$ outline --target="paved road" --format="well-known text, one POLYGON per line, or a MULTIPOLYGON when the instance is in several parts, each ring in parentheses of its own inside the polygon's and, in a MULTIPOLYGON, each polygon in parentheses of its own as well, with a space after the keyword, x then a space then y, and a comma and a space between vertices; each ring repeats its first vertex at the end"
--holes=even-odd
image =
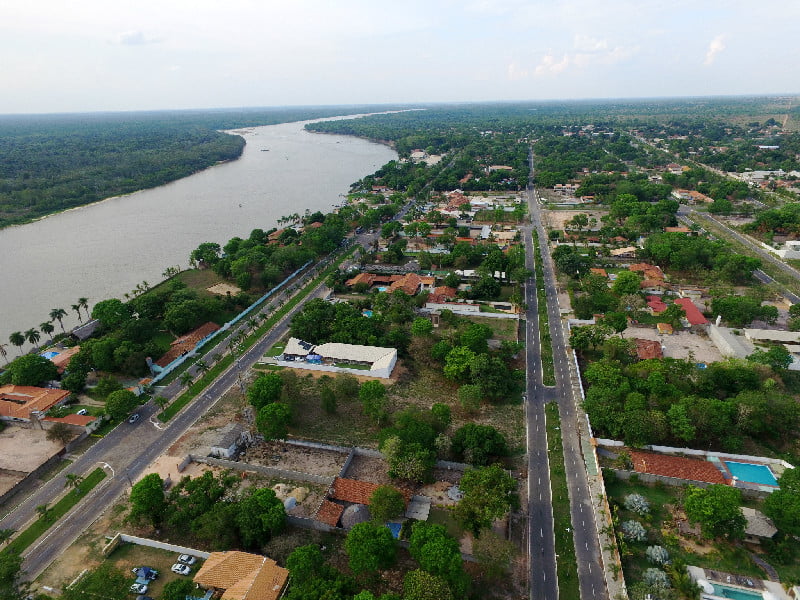
MULTIPOLYGON (((242 375, 287 333, 291 318, 311 299, 323 296, 328 292, 324 284, 320 284, 283 317, 265 336, 244 353, 197 398, 166 424, 162 424, 154 417, 158 409, 150 401, 139 409, 141 419, 135 424, 124 422, 90 448, 65 469, 26 498, 12 511, 0 520, 0 528, 21 531, 37 517, 36 506, 51 504, 63 493, 67 474, 84 475, 100 465, 111 475, 96 488, 42 537, 25 551, 23 568, 28 579, 34 579, 86 529, 142 472, 152 461, 160 455, 232 387, 240 383, 242 375)), ((233 329, 210 350, 205 351, 205 355, 222 354, 227 348, 227 343, 239 330, 233 329)), ((183 388, 177 381, 160 390, 160 395, 170 398, 175 397, 183 388)), ((366 248, 377 236, 362 234, 353 238, 351 242, 366 248)), ((396 220, 403 217, 412 205, 412 200, 399 211, 396 220)), ((292 294, 285 292, 276 296, 274 301, 289 298, 292 294)), ((313 268, 300 277, 310 279, 313 268)), ((193 366, 188 372, 198 375, 193 366)))
MULTIPOLYGON (((530 595, 531 600, 554 599, 558 597, 551 490, 544 406, 553 394, 542 383, 541 353, 538 320, 538 303, 534 276, 525 283, 524 294, 528 308, 526 314, 526 430, 528 454, 528 540, 530 595)), ((525 227, 522 234, 525 241, 526 267, 534 272, 534 256, 530 227, 525 227)))
MULTIPOLYGON (((529 206, 533 224, 539 234, 540 250, 542 255, 547 308, 552 342, 556 384, 552 395, 558 403, 568 487, 574 543, 576 552, 581 599, 608 599, 602 566, 601 547, 595 521, 587 472, 581 448, 579 425, 577 421, 576 400, 570 376, 570 360, 564 339, 554 269, 547 245, 547 233, 541 220, 539 203, 532 185, 528 193, 529 206)), ((533 176, 533 166, 531 157, 531 176, 533 176)))

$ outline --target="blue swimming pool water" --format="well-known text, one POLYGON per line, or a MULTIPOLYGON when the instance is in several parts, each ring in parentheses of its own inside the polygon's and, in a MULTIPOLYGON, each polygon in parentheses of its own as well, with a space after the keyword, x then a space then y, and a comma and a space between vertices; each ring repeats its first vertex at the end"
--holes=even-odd
POLYGON ((365 309, 365 310, 362 311, 362 315, 366 317, 371 317, 373 316, 373 312, 374 311, 365 309))
POLYGON ((728 598, 734 600, 761 600, 763 597, 761 593, 730 587, 716 583, 713 584, 714 590, 714 595, 724 598, 728 598))
POLYGON ((400 531, 402 527, 402 524, 398 523, 387 523, 386 525, 390 530, 392 534, 392 535, 395 539, 399 539, 400 531))
POLYGON ((727 467, 733 476, 737 477, 740 481, 765 485, 778 486, 777 481, 771 470, 767 466, 748 463, 744 463, 729 461, 724 461, 727 467))
POLYGON ((386 292, 388 289, 389 288, 384 286, 380 286, 377 288, 379 292, 386 292))
POLYGON ((49 360, 53 358, 59 354, 58 352, 52 351, 47 351, 49 352, 42 353, 41 356, 49 360))

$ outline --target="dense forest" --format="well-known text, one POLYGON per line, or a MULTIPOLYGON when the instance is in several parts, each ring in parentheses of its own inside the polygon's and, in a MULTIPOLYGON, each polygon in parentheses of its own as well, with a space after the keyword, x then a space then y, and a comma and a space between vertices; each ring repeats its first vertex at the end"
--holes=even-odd
POLYGON ((94 202, 108 197, 153 187, 184 177, 222 161, 233 160, 241 155, 245 142, 240 136, 224 134, 219 130, 357 113, 377 109, 373 107, 325 107, 321 108, 253 109, 132 113, 107 113, 48 115, 0 116, 0 227, 26 222, 45 215, 94 202))

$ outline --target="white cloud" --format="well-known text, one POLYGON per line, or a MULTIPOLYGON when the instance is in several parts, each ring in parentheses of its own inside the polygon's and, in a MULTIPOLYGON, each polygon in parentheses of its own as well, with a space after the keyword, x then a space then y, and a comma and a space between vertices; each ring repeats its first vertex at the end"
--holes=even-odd
POLYGON ((717 35, 710 43, 707 51, 705 57, 703 64, 709 66, 713 64, 718 54, 726 48, 724 41, 725 35, 717 35))
POLYGON ((559 60, 551 53, 547 53, 536 67, 534 71, 534 76, 552 75, 556 75, 561 73, 567 69, 571 62, 570 57, 566 54, 559 60))
POLYGON ((121 45, 126 45, 135 46, 159 43, 163 41, 158 38, 147 35, 141 31, 126 31, 118 34, 116 40, 117 43, 121 45))
POLYGON ((580 51, 595 52, 605 50, 608 46, 607 40, 600 40, 581 34, 576 34, 574 37, 574 48, 580 51))

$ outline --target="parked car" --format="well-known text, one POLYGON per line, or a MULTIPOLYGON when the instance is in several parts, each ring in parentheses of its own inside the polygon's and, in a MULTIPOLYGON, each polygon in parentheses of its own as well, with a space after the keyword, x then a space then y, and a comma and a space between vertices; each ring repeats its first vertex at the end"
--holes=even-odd
POLYGON ((140 416, 138 413, 134 413, 129 417, 128 422, 132 424, 136 423, 140 418, 140 416))
POLYGON ((136 598, 136 600, 154 600, 153 598, 145 595, 138 595, 136 598))
POLYGON ((181 575, 190 575, 191 571, 190 567, 186 565, 178 563, 176 563, 171 566, 171 572, 181 575))
POLYGON ((87 409, 81 409, 77 411, 76 414, 79 415, 83 416, 88 414, 88 413, 87 409))
POLYGON ((137 578, 151 581, 157 579, 159 572, 156 570, 148 566, 143 566, 139 567, 131 568, 131 571, 137 578))
POLYGON ((179 563, 190 566, 196 564, 196 557, 186 554, 181 554, 177 559, 179 563))
POLYGON ((145 594, 148 590, 148 585, 135 583, 130 586, 130 592, 140 595, 145 594))

